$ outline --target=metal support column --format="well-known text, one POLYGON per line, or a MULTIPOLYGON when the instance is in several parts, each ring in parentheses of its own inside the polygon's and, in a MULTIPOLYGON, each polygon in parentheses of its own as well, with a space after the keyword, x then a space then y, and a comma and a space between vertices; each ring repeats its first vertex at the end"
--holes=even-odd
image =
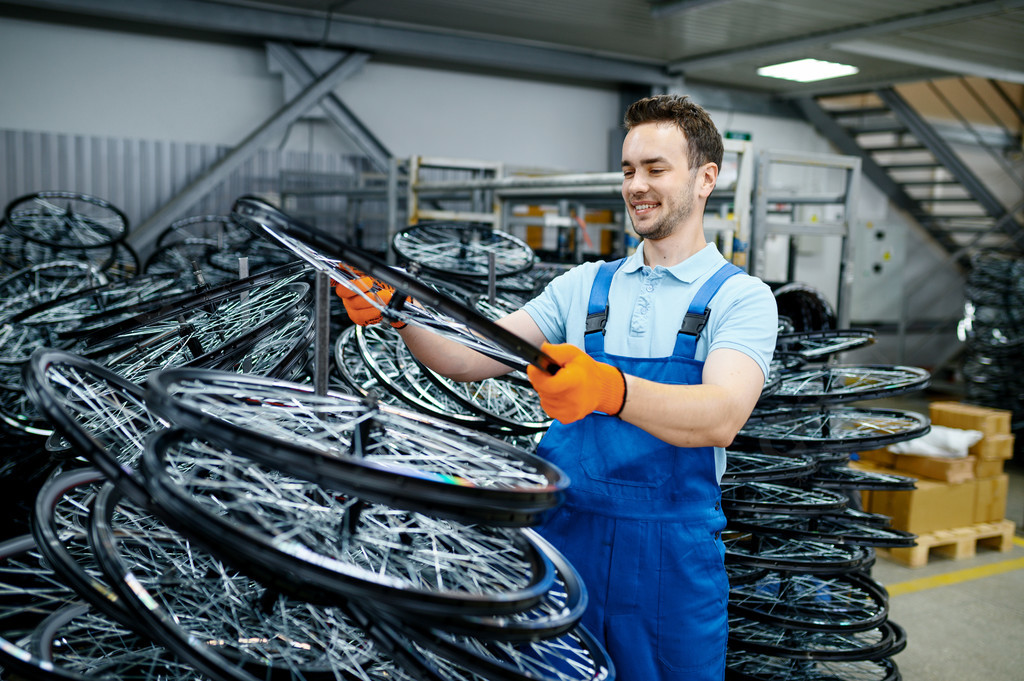
POLYGON ((251 133, 236 147, 180 192, 151 216, 134 232, 129 236, 129 243, 141 254, 146 253, 162 229, 175 220, 183 217, 183 212, 204 196, 256 151, 284 132, 289 124, 313 106, 341 82, 357 71, 370 57, 364 53, 353 53, 342 57, 337 63, 251 133))

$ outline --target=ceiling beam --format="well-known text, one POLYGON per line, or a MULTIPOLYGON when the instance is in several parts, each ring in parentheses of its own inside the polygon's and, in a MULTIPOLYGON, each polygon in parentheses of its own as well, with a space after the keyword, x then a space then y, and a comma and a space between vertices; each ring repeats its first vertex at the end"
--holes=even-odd
POLYGON ((901 31, 918 29, 936 24, 960 21, 1001 13, 1024 7, 1024 0, 986 0, 965 4, 961 4, 945 9, 934 9, 900 16, 896 18, 856 25, 832 31, 826 31, 744 47, 722 50, 673 61, 667 65, 668 72, 675 73, 724 66, 737 61, 770 56, 789 51, 825 46, 837 42, 876 37, 901 31))
POLYGON ((868 40, 853 40, 830 44, 832 49, 936 69, 959 75, 971 75, 1024 85, 1024 71, 1005 68, 995 65, 953 58, 936 53, 910 49, 868 40))
POLYGON ((662 18, 698 8, 714 5, 723 4, 734 0, 648 0, 650 5, 649 12, 652 18, 662 18))
POLYGON ((401 57, 586 81, 638 83, 664 85, 671 80, 662 65, 653 61, 481 36, 411 27, 407 25, 334 16, 321 12, 288 11, 196 0, 3 0, 0 7, 18 7, 43 21, 59 21, 61 16, 83 16, 132 25, 145 25, 223 35, 361 51, 401 57))

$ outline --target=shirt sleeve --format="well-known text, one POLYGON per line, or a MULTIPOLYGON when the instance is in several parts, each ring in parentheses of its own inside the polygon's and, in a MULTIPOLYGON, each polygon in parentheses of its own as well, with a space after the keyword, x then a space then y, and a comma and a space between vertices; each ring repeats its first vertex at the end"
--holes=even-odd
POLYGON ((739 275, 731 278, 720 293, 728 293, 728 302, 719 313, 713 301, 708 337, 710 341, 708 353, 720 348, 728 348, 744 353, 756 361, 768 381, 770 365, 775 350, 778 327, 777 304, 770 288, 759 279, 748 275, 739 275))
POLYGON ((580 325, 581 336, 586 303, 599 263, 584 263, 553 279, 540 294, 525 304, 523 308, 537 324, 548 342, 555 344, 569 342, 568 325, 573 324, 580 325))

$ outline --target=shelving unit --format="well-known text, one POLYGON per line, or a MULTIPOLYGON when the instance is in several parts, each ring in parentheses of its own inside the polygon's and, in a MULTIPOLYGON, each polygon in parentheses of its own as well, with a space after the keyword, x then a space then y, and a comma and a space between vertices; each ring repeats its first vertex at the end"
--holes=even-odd
POLYGON ((851 227, 855 222, 855 210, 859 189, 861 161, 858 157, 829 154, 789 153, 765 150, 758 154, 751 236, 750 273, 765 279, 767 273, 766 242, 770 236, 786 236, 789 242, 789 255, 786 281, 795 281, 795 243, 802 236, 839 238, 840 244, 836 309, 837 322, 840 328, 850 325, 850 289, 854 275, 851 227), (789 183, 789 187, 773 182, 781 176, 789 183))
MULTIPOLYGON (((622 177, 621 172, 560 174, 541 171, 519 171, 510 175, 501 163, 438 157, 417 156, 406 159, 391 159, 387 173, 366 170, 341 173, 294 171, 282 172, 278 182, 282 206, 300 218, 336 232, 361 225, 350 237, 366 247, 386 249, 396 231, 423 221, 472 222, 514 233, 530 225, 556 231, 560 254, 565 262, 578 263, 589 255, 621 256, 636 242, 621 197, 622 177), (614 231, 610 243, 585 232, 587 216, 596 211, 608 213, 598 226, 614 231), (532 207, 527 215, 519 210, 532 207)), ((725 256, 742 266, 746 265, 745 248, 750 239, 751 207, 754 167, 751 142, 727 139, 719 184, 709 200, 704 223, 707 236, 719 244, 725 256)))
MULTIPOLYGON (((550 228, 573 231, 574 259, 578 262, 583 255, 579 221, 575 219, 594 209, 621 209, 622 173, 530 174, 503 175, 502 165, 415 156, 409 163, 408 202, 408 223, 413 224, 421 220, 463 220, 486 223, 507 230, 524 220, 514 215, 514 206, 541 204, 557 207, 557 215, 532 216, 528 219, 550 228), (433 179, 425 176, 424 169, 443 169, 461 171, 464 176, 456 179, 433 179), (455 203, 459 208, 447 209, 422 207, 428 199, 440 204, 455 203)), ((711 196, 705 222, 708 237, 729 245, 725 256, 733 257, 732 243, 746 244, 750 234, 750 212, 753 170, 752 144, 744 140, 725 140, 726 159, 723 164, 728 170, 728 185, 721 185, 711 196)), ((632 230, 624 213, 618 228, 625 235, 632 230)))

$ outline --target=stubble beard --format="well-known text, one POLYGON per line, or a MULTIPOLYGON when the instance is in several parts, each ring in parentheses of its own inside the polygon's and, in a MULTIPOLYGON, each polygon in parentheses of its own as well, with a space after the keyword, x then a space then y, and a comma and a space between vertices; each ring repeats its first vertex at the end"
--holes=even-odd
POLYGON ((692 179, 688 184, 686 192, 682 195, 680 203, 669 213, 664 215, 645 228, 634 223, 633 227, 638 236, 648 240, 658 240, 669 236, 675 232, 677 227, 690 218, 694 210, 695 202, 693 191, 696 182, 692 179))

